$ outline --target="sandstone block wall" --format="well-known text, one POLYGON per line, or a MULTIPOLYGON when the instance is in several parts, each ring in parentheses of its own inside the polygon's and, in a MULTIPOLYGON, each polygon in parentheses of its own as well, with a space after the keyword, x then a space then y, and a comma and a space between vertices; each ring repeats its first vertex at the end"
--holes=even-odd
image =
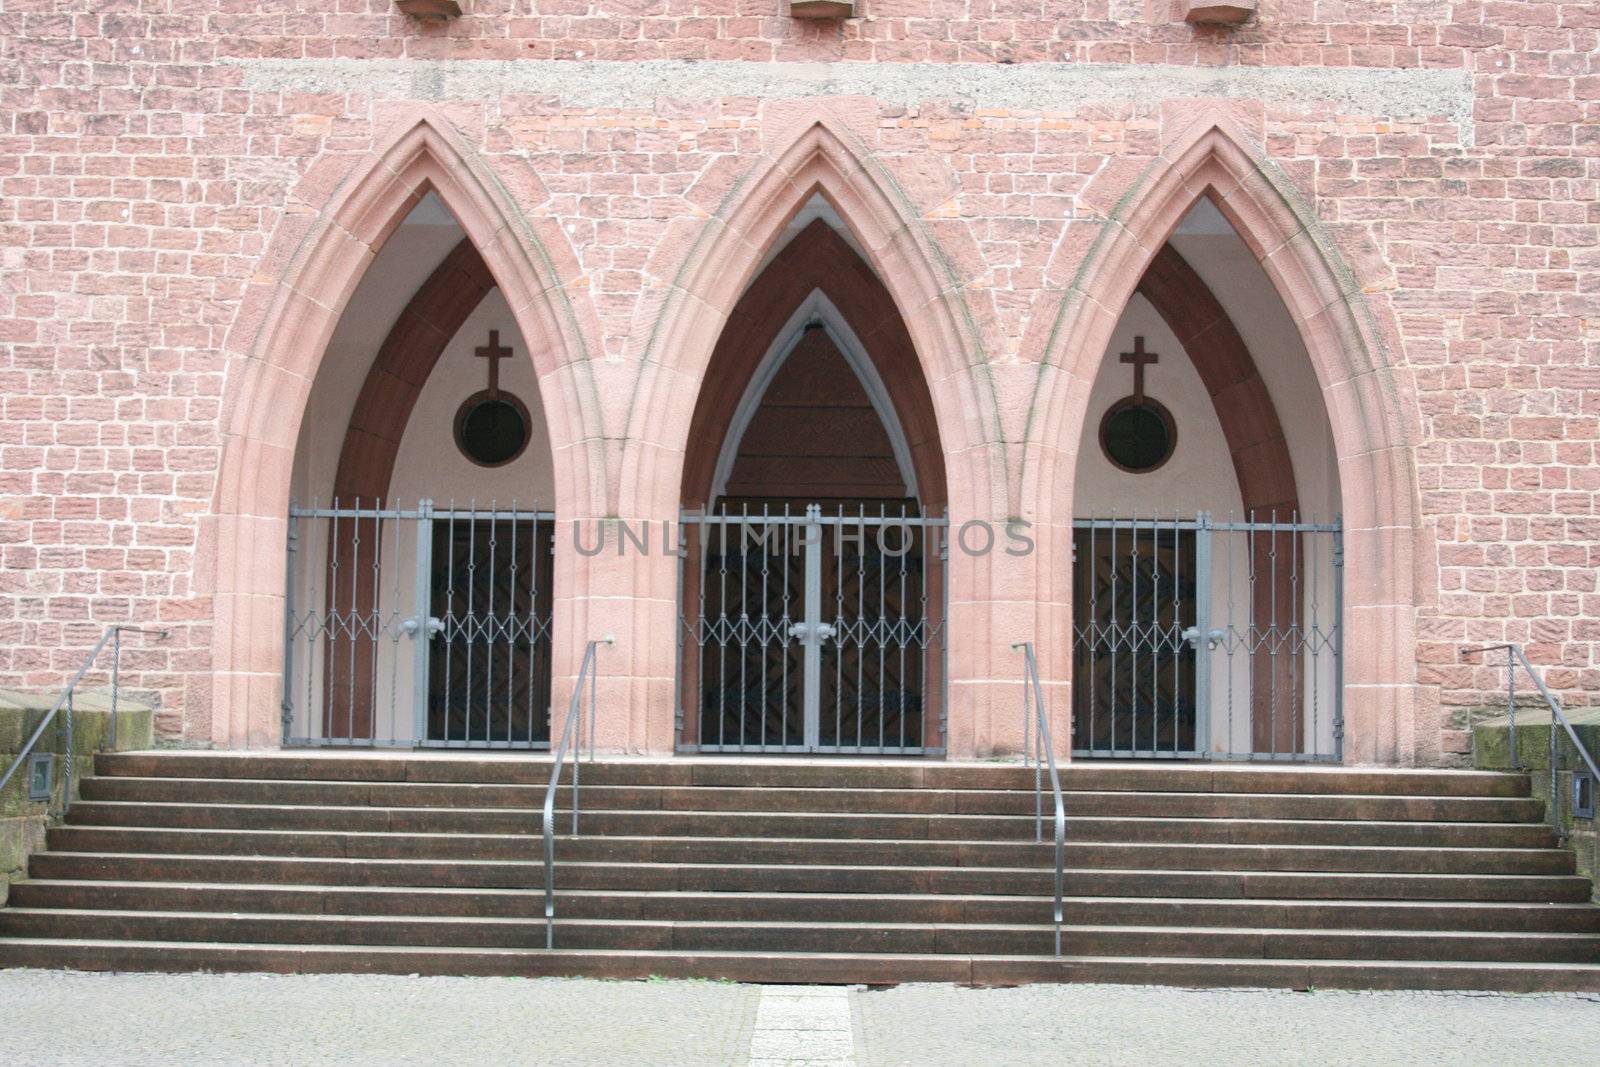
MULTIPOLYGON (((1070 471, 1082 414, 1043 418, 1053 389, 1070 398, 1078 355, 1056 346, 1113 286, 1089 276, 1128 196, 1194 124, 1219 123, 1294 212, 1261 224, 1289 247, 1307 217, 1344 329, 1370 339, 1369 366, 1324 367, 1360 576, 1350 649, 1362 760, 1439 762, 1468 748, 1449 710, 1480 703, 1500 684, 1495 669, 1459 663, 1461 643, 1520 640, 1572 706, 1600 695, 1600 325, 1600 8, 1587 0, 1262 0, 1258 19, 1234 31, 1187 25, 1169 0, 866 0, 842 23, 789 20, 779 0, 478 0, 470 16, 437 26, 404 19, 386 0, 0 1, 0 684, 57 686, 108 622, 168 626, 172 640, 126 653, 131 683, 158 695, 161 735, 222 744, 270 743, 274 709, 272 579, 241 546, 269 539, 299 414, 250 406, 268 378, 308 388, 316 357, 266 367, 264 322, 317 334, 341 298, 342 277, 280 315, 264 292, 297 274, 345 192, 419 114, 433 115, 516 222, 496 238, 537 247, 563 333, 541 373, 572 417, 555 454, 571 475, 562 504, 572 517, 670 514, 681 445, 656 424, 687 418, 695 361, 678 355, 715 339, 711 327, 662 333, 696 263, 729 227, 759 230, 738 211, 804 130, 822 121, 895 215, 874 220, 867 196, 850 209, 897 296, 930 294, 909 316, 955 324, 916 338, 945 394, 939 417, 964 426, 950 481, 973 489, 952 506, 981 517, 1024 516, 1058 529, 1070 519, 1070 471), (1365 513, 1376 498, 1409 502, 1403 529, 1365 513), (896 244, 911 219, 918 260, 896 244)), ((1016 675, 1005 641, 1038 638, 1047 670, 1064 675, 1065 647, 1047 647, 1070 600, 1043 565, 1016 578, 957 574, 954 620, 973 640, 956 654, 968 752, 999 749, 986 723, 1014 696, 983 681, 1016 675)), ((671 612, 664 573, 571 570, 570 577, 620 594, 561 607, 572 647, 606 627, 620 633, 612 695, 642 708, 670 705, 670 652, 644 647, 671 612)), ((616 736, 619 747, 656 748, 671 732, 645 723, 616 736)))

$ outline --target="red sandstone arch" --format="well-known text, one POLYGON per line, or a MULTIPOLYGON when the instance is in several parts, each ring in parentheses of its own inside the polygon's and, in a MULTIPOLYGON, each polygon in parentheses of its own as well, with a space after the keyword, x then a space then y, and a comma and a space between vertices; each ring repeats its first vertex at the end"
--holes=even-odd
POLYGON ((1191 265, 1169 244, 1159 249, 1135 290, 1145 297, 1178 339, 1207 389, 1229 449, 1244 511, 1266 515, 1273 513, 1286 517, 1299 511, 1298 494, 1290 454, 1275 406, 1246 343, 1219 301, 1191 265))
POLYGON ((381 344, 356 399, 338 461, 334 482, 335 499, 370 502, 387 497, 401 440, 415 404, 442 353, 486 295, 495 288, 495 279, 470 239, 462 239, 414 293, 381 344))
POLYGON ((713 477, 722 445, 737 408, 758 368, 760 357, 777 341, 793 310, 818 289, 837 308, 863 346, 885 384, 909 447, 922 505, 937 513, 946 501, 944 458, 933 403, 905 322, 883 282, 838 233, 821 220, 812 222, 773 259, 734 307, 712 353, 690 425, 683 474, 682 504, 686 508, 705 507, 710 501, 713 477))
POLYGON ((779 152, 764 160, 727 200, 687 249, 669 248, 676 261, 666 272, 673 278, 660 303, 643 309, 653 320, 638 330, 645 369, 631 404, 617 507, 621 514, 671 514, 675 509, 691 432, 689 421, 671 417, 696 405, 716 346, 734 309, 752 283, 763 258, 805 203, 820 192, 866 250, 865 263, 900 310, 930 395, 936 426, 949 462, 960 464, 959 476, 951 472, 952 507, 964 513, 1004 513, 1006 463, 990 362, 983 354, 985 342, 967 307, 948 255, 939 248, 883 166, 829 120, 819 118, 779 152))
MULTIPOLYGON (((873 270, 829 224, 817 219, 792 239, 772 260, 734 305, 709 360, 689 428, 687 451, 683 467, 682 504, 686 510, 709 506, 718 459, 737 410, 759 368, 763 355, 777 342, 796 308, 818 290, 833 304, 863 348, 883 383, 909 448, 919 503, 925 515, 943 512, 947 498, 945 459, 932 399, 907 326, 891 294, 873 270)), ((943 691, 934 692, 924 718, 925 743, 933 747, 945 743, 937 731, 942 718, 943 691)), ((943 572, 930 575, 930 624, 942 626, 942 590, 947 579, 943 572)), ((696 692, 700 683, 698 662, 687 656, 680 669, 686 691, 696 692)), ((683 606, 694 604, 697 576, 691 571, 684 574, 683 606)), ((687 743, 695 736, 697 712, 685 707, 682 739, 687 743)))
POLYGON ((211 737, 218 744, 262 746, 277 744, 287 502, 294 449, 310 388, 338 319, 371 259, 416 203, 431 189, 452 211, 508 299, 537 371, 556 464, 556 505, 587 515, 595 492, 603 499, 607 472, 589 459, 589 442, 603 436, 583 334, 591 320, 575 257, 554 220, 531 222, 525 207, 543 194, 526 181, 520 203, 501 178, 469 150, 440 115, 410 106, 411 117, 377 148, 359 158, 327 156, 301 181, 302 200, 287 212, 231 327, 226 347, 233 357, 223 403, 223 446, 207 549, 214 561, 211 586, 215 614, 211 737))
MULTIPOLYGON (((996 364, 985 321, 975 315, 955 263, 981 264, 975 244, 959 225, 939 231, 948 248, 933 238, 933 225, 894 179, 887 166, 828 116, 807 123, 794 138, 763 157, 728 190, 716 174, 708 176, 709 191, 691 190, 691 201, 705 205, 710 217, 685 222, 660 244, 647 272, 664 283, 641 302, 631 335, 640 373, 629 403, 614 512, 625 519, 671 520, 679 511, 692 415, 725 323, 789 223, 814 195, 823 195, 864 250, 864 259, 899 308, 930 395, 944 462, 949 511, 958 523, 971 516, 1003 522, 1007 512, 1007 453, 1000 426, 996 364)), ((631 673, 644 681, 635 690, 661 694, 650 706, 648 726, 633 733, 657 737, 662 748, 673 742, 675 643, 651 639, 677 626, 675 560, 626 561, 628 570, 597 557, 593 565, 615 568, 600 580, 640 592, 637 600, 607 617, 635 636, 631 673)), ((951 661, 951 722, 970 723, 981 717, 974 709, 1005 688, 991 682, 1016 666, 1001 637, 980 648, 968 644, 951 661)), ((949 562, 951 644, 967 633, 994 633, 990 619, 1015 617, 1014 606, 990 602, 993 583, 979 570, 993 562, 957 555, 949 562)), ((965 736, 950 745, 952 754, 963 754, 972 747, 965 736)))
MULTIPOLYGON (((1288 521, 1299 512, 1298 492, 1290 453, 1274 404, 1246 343, 1207 284, 1169 243, 1156 253, 1137 287, 1177 337, 1206 388, 1228 446, 1245 515, 1288 521)), ((1300 721, 1300 699, 1287 658, 1259 658, 1253 662, 1252 733, 1257 750, 1282 749, 1284 736, 1297 752, 1301 741, 1292 725, 1300 721), (1269 699, 1269 692, 1293 694, 1281 704, 1269 699)), ((1253 618, 1264 627, 1279 604, 1293 603, 1295 588, 1293 577, 1287 570, 1273 570, 1254 589, 1253 618)), ((1268 559, 1279 549, 1287 551, 1292 535, 1256 533, 1251 558, 1268 559)))
MULTIPOLYGON (((377 506, 388 497, 398 451, 415 404, 444 350, 496 282, 471 240, 465 238, 452 249, 412 296, 381 343, 357 396, 343 440, 334 478, 333 497, 347 506, 377 506)), ((346 639, 347 656, 326 656, 330 697, 323 711, 324 736, 357 738, 368 737, 378 708, 372 669, 379 643, 376 637, 356 635, 346 639)), ((378 559, 382 539, 356 521, 333 525, 327 552, 330 567, 338 560, 359 560, 364 535, 373 565, 355 567, 350 583, 326 583, 327 608, 331 616, 341 611, 364 615, 376 610, 378 559)))
MULTIPOLYGON (((1049 273, 1064 283, 1054 306, 1041 306, 1028 336, 1028 349, 1044 367, 1031 411, 1022 476, 1023 495, 1047 494, 1053 511, 1071 517, 1071 476, 1091 384, 1122 308, 1181 219, 1200 197, 1210 197, 1257 257, 1300 330, 1323 393, 1337 457, 1346 532, 1345 684, 1362 698, 1348 703, 1346 758, 1362 761, 1411 761, 1417 757, 1415 605, 1429 587, 1429 547, 1421 520, 1414 465, 1415 409, 1406 378, 1390 364, 1392 328, 1377 301, 1370 299, 1292 186, 1218 121, 1195 124, 1174 137, 1141 169, 1109 168, 1084 192, 1083 203, 1106 206, 1097 237, 1078 260, 1076 246, 1067 249, 1049 273)), ((1070 666, 1070 625, 1042 612, 1039 638, 1046 669, 1064 678, 1070 666)), ((1061 590, 1041 591, 1041 601, 1066 602, 1061 590)))

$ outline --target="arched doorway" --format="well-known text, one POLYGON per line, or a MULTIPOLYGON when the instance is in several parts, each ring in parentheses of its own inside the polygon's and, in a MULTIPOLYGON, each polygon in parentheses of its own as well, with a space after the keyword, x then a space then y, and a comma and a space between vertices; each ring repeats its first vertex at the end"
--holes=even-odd
MULTIPOLYGON (((593 313, 581 272, 558 223, 530 214, 448 118, 430 106, 419 103, 372 146, 327 154, 305 175, 293 199, 312 210, 286 213, 237 307, 225 344, 232 358, 222 397, 222 452, 204 556, 212 563, 200 582, 213 606, 211 741, 222 746, 275 747, 294 732, 286 714, 286 609, 293 591, 288 572, 289 505, 301 432, 311 417, 313 387, 331 362, 329 344, 356 290, 409 212, 430 192, 439 198, 503 288, 540 383, 556 466, 556 499, 567 516, 584 513, 591 492, 604 500, 610 475, 580 444, 595 435, 599 424, 583 326, 593 313)), ((555 648, 556 677, 570 678, 582 651, 574 627, 557 627, 575 638, 555 648)), ((379 319, 380 330, 394 320, 411 293, 402 287, 379 319)), ((319 459, 325 472, 337 464, 337 443, 319 459)), ((420 282, 437 261, 416 263, 413 280, 420 282)), ((565 623, 568 601, 557 600, 555 615, 565 623)), ((539 192, 524 180, 517 187, 523 196, 539 192)), ((350 410, 335 413, 342 432, 350 410)))
POLYGON ((684 469, 679 676, 680 748, 691 751, 922 754, 943 751, 945 704, 945 482, 931 399, 900 311, 826 200, 815 194, 784 234, 784 240, 735 307, 712 355, 693 419, 684 469))
POLYGON ((1074 752, 1075 756, 1335 760, 1342 758, 1342 535, 1337 468, 1327 414, 1298 329, 1249 248, 1209 199, 1192 207, 1150 264, 1114 329, 1092 389, 1078 454, 1074 498, 1074 752))
POLYGON ((555 474, 540 388, 525 338, 481 253, 440 199, 431 193, 421 198, 387 239, 350 299, 313 383, 295 452, 288 540, 290 575, 285 631, 284 743, 290 745, 380 745, 458 748, 542 748, 549 744, 555 474))

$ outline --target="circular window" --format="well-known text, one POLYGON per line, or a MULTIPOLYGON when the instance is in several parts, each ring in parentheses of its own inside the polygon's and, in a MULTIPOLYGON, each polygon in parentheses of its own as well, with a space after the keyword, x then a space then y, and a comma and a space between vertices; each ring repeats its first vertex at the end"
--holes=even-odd
POLYGON ((526 408, 516 397, 503 391, 484 391, 467 398, 457 412, 454 427, 455 439, 459 449, 473 463, 488 467, 502 466, 516 459, 527 446, 531 431, 530 417, 526 408))
POLYGON ((1177 437, 1176 427, 1171 415, 1164 406, 1150 398, 1125 397, 1108 409, 1102 420, 1099 433, 1102 450, 1113 465, 1126 472, 1141 473, 1156 470, 1168 461, 1175 448, 1177 437))

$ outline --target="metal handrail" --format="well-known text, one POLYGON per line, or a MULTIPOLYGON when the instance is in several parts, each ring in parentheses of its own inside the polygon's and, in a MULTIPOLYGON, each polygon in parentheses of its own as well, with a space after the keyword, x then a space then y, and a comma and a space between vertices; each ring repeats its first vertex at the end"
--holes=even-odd
POLYGON ((1519 662, 1546 703, 1552 715, 1550 735, 1550 772, 1551 776, 1550 817, 1553 830, 1560 839, 1567 836, 1560 822, 1557 722, 1561 726, 1596 782, 1600 785, 1600 765, 1584 745, 1561 709, 1559 703, 1529 660, 1522 646, 1513 642, 1479 646, 1463 647, 1458 651, 1463 656, 1503 650, 1507 653, 1507 702, 1510 757, 1513 767, 1521 767, 1516 737, 1516 667, 1519 662))
POLYGON ((109 732, 110 745, 114 748, 117 736, 117 706, 120 671, 121 637, 122 633, 142 633, 165 639, 170 631, 127 625, 114 625, 108 627, 87 655, 73 677, 23 745, 21 750, 0 779, 0 791, 4 788, 26 760, 62 708, 66 708, 65 726, 67 742, 65 748, 62 811, 64 815, 71 803, 74 762, 72 747, 73 696, 78 685, 89 671, 108 642, 113 644, 113 658, 111 672, 111 702, 109 732))
POLYGON ((572 836, 578 837, 579 789, 579 771, 583 732, 582 700, 586 679, 589 685, 590 697, 589 703, 590 717, 588 735, 590 748, 589 761, 593 763, 595 756, 595 709, 597 705, 597 672, 594 668, 598 644, 614 644, 614 638, 609 635, 599 641, 592 640, 587 643, 563 730, 560 744, 553 760, 552 770, 544 801, 542 827, 545 882, 545 916, 547 928, 547 949, 553 949, 554 919, 554 876, 555 800, 562 768, 570 745, 573 753, 572 769, 572 836))
POLYGON ((1024 651, 1023 704, 1024 727, 1023 752, 1025 765, 1031 760, 1035 773, 1036 841, 1043 842, 1043 767, 1047 764, 1054 805, 1054 947, 1056 956, 1060 957, 1063 919, 1064 873, 1066 817, 1063 796, 1048 716, 1034 649, 1030 641, 1011 645, 1013 651, 1024 651))

